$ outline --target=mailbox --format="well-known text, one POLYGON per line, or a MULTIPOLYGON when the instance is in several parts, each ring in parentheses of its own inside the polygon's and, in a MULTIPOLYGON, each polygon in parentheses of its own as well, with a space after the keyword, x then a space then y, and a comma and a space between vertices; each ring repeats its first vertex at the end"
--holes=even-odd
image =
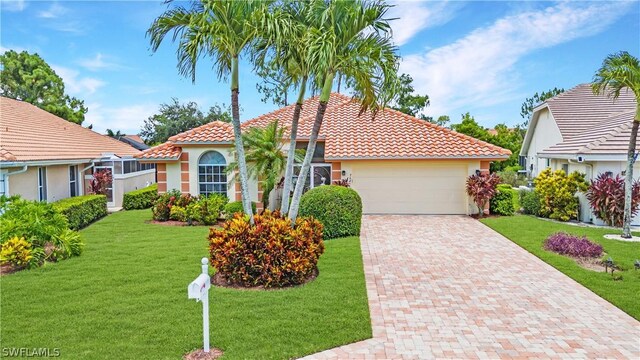
POLYGON ((196 279, 189 284, 188 289, 188 298, 191 299, 201 300, 207 293, 207 291, 210 287, 210 277, 204 274, 200 274, 196 279))
POLYGON ((188 286, 188 298, 198 301, 202 301, 203 309, 203 328, 204 352, 208 354, 210 350, 209 341, 209 315, 208 298, 209 296, 208 291, 211 286, 211 281, 208 272, 208 258, 202 258, 201 265, 202 273, 193 281, 188 286))

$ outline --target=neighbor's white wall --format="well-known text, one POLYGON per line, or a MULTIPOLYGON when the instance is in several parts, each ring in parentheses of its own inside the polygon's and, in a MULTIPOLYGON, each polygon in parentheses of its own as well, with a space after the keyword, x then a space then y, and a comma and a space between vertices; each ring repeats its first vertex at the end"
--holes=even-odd
POLYGON ((541 171, 547 167, 547 159, 539 158, 537 154, 547 148, 563 141, 559 128, 548 109, 544 109, 539 112, 539 117, 532 136, 527 155, 527 171, 530 171, 531 176, 534 177, 541 171), (533 170, 530 169, 530 164, 533 164, 533 170))
POLYGON ((116 178, 113 182, 113 189, 114 207, 121 207, 123 202, 123 197, 125 193, 149 186, 155 182, 155 170, 147 170, 136 173, 126 174, 124 178, 116 178))
MULTIPOLYGON (((29 167, 26 172, 9 176, 6 178, 9 186, 9 195, 18 195, 27 200, 38 200, 38 172, 36 167, 29 167)), ((15 171, 19 169, 9 169, 15 171)))

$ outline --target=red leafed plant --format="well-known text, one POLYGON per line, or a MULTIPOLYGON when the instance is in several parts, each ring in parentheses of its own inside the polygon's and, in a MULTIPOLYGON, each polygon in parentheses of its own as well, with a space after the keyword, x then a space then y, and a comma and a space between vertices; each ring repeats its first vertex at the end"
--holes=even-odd
POLYGON ((94 194, 107 195, 108 189, 112 183, 113 179, 112 174, 110 170, 104 169, 106 170, 98 170, 93 173, 93 178, 89 184, 89 193, 94 194))
POLYGON ((501 181, 500 177, 495 174, 480 173, 480 174, 473 175, 468 178, 466 184, 466 189, 469 196, 471 196, 474 202, 477 206, 479 210, 479 217, 483 215, 485 207, 496 193, 496 187, 501 181))
MULTIPOLYGON (((623 178, 619 174, 613 177, 611 173, 602 173, 593 180, 587 191, 586 196, 596 216, 610 226, 622 227, 623 223, 625 187, 623 178)), ((637 214, 640 203, 640 182, 634 181, 632 188, 632 217, 637 214)))

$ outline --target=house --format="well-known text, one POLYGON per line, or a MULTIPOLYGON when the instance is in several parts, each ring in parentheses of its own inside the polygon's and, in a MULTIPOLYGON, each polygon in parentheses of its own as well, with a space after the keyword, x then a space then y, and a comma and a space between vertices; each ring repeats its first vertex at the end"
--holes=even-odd
POLYGON ((0 195, 20 195, 26 199, 50 202, 87 193, 88 185, 93 176, 94 171, 111 171, 114 178, 107 195, 109 207, 121 207, 123 193, 143 187, 155 181, 155 169, 153 164, 144 164, 132 157, 140 152, 131 146, 60 118, 26 102, 0 97, 0 195))
MULTIPOLYGON (((626 167, 628 143, 630 138, 630 132, 637 105, 633 91, 623 91, 615 101, 603 95, 594 95, 591 89, 591 84, 581 84, 538 105, 533 111, 520 154, 520 161, 530 177, 535 177, 541 171, 547 168, 554 170, 563 170, 568 173, 578 171, 586 174, 587 181, 593 179, 602 173, 610 172, 614 175, 624 173, 626 167)), ((598 222, 591 212, 584 195, 580 195, 581 204, 580 219, 585 222, 598 222)), ((640 166, 637 162, 634 168, 634 176, 640 176, 640 166)), ((632 223, 640 226, 640 217, 636 217, 632 223)))
MULTIPOLYGON (((349 97, 334 93, 330 98, 312 163, 310 175, 305 181, 308 189, 342 179, 351 179, 351 186, 361 195, 365 214, 467 214, 475 210, 466 194, 465 183, 468 176, 480 171, 489 171, 490 162, 508 159, 510 151, 390 109, 382 110, 374 118, 370 112, 360 113, 360 103, 349 97)), ((160 191, 176 189, 196 195, 207 194, 213 192, 225 194, 232 200, 240 200, 239 184, 229 181, 225 168, 232 161, 233 131, 231 123, 212 122, 172 137, 165 143, 136 155, 142 161, 155 162, 158 170, 158 185, 160 191)), ((297 148, 306 148, 318 104, 318 97, 305 101, 299 124, 297 148)), ((277 119, 289 128, 295 104, 242 123, 242 128, 263 127, 277 119)), ((252 200, 260 202, 263 195, 256 180, 250 180, 250 195, 252 200)))

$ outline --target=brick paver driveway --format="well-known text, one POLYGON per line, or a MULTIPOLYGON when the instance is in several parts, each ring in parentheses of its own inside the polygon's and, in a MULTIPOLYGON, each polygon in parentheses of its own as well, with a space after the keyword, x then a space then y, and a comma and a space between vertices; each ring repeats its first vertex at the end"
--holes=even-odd
POLYGON ((372 339, 314 354, 308 358, 323 359, 369 358, 378 359, 425 358, 493 359, 500 358, 611 358, 640 359, 640 323, 612 305, 484 225, 468 217, 456 216, 364 216, 361 238, 373 332, 372 339))

